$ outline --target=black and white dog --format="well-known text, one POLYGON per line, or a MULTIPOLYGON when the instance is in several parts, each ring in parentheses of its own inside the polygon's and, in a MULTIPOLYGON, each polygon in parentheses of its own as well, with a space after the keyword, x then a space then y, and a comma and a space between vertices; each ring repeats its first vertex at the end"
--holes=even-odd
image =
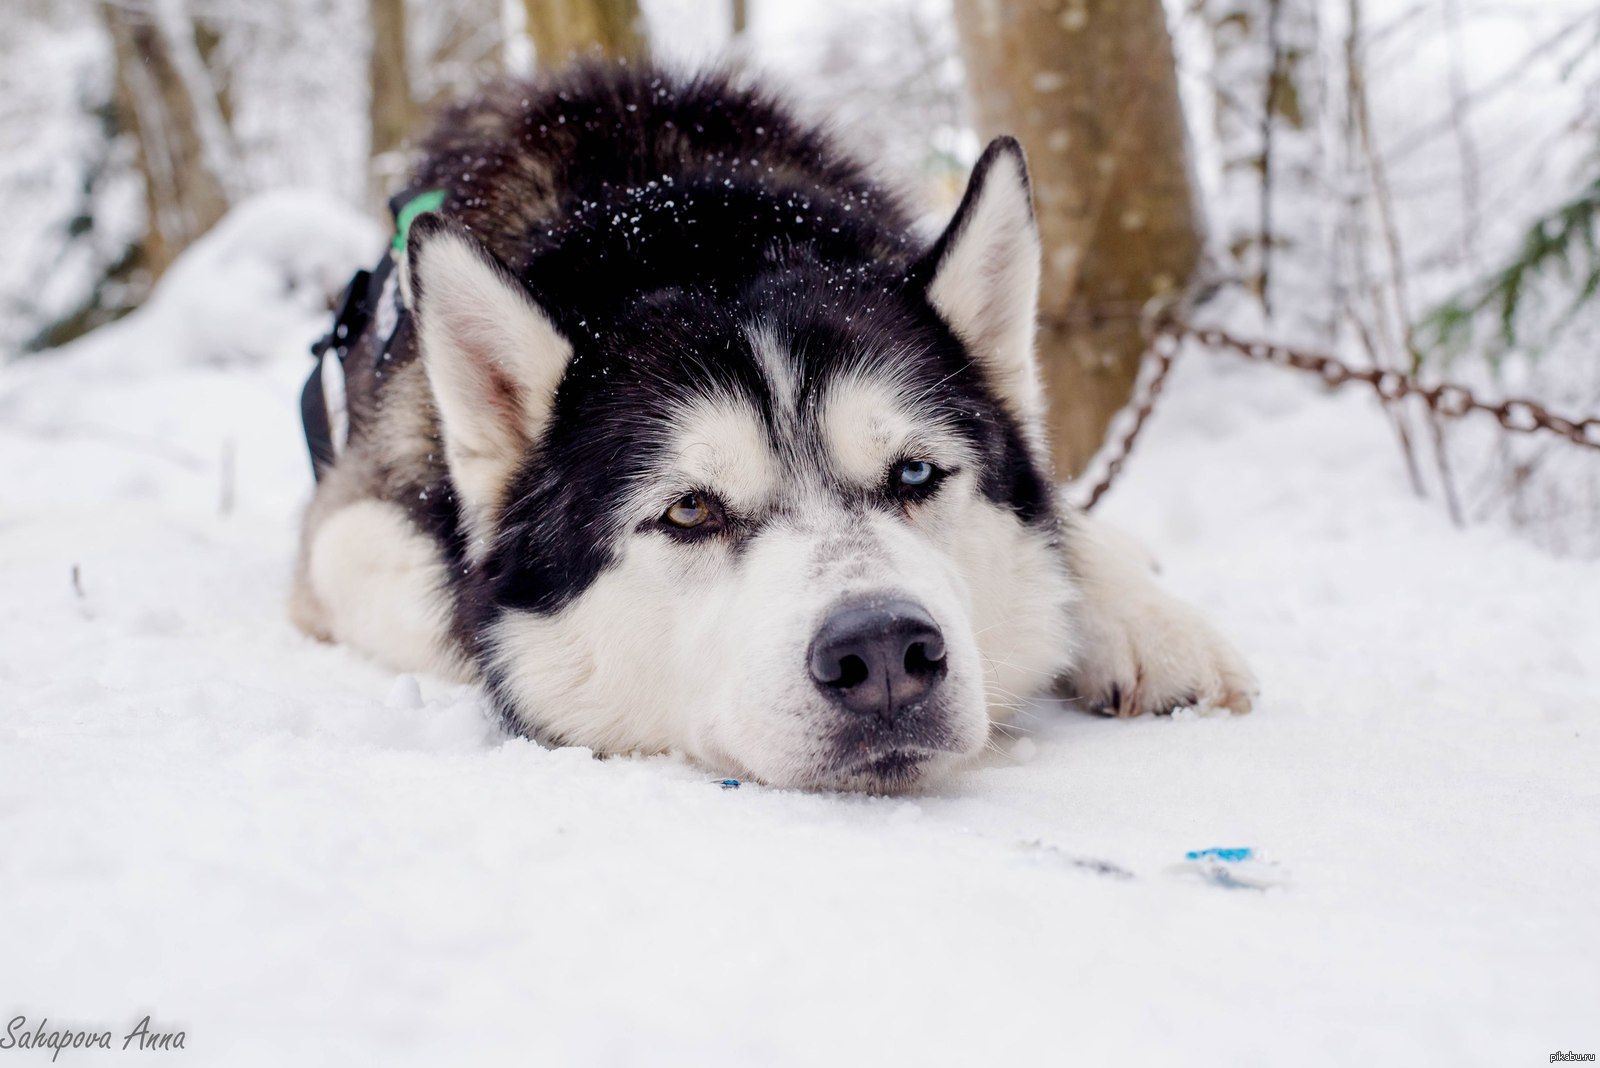
POLYGON ((905 207, 861 165, 762 92, 719 74, 685 80, 648 67, 585 66, 537 84, 502 84, 448 113, 425 147, 411 187, 443 193, 441 206, 412 224, 393 288, 343 362, 348 421, 306 516, 291 610, 302 630, 358 647, 396 667, 481 679, 512 730, 605 753, 684 751, 717 772, 783 785, 893 791, 917 785, 979 753, 995 722, 1025 697, 1062 686, 1094 709, 1128 715, 1198 702, 1246 711, 1255 687, 1247 666, 1199 614, 1156 588, 1147 559, 1055 499, 1033 345, 1039 251, 1022 148, 1004 137, 984 151, 953 221, 931 248, 914 236, 905 207))

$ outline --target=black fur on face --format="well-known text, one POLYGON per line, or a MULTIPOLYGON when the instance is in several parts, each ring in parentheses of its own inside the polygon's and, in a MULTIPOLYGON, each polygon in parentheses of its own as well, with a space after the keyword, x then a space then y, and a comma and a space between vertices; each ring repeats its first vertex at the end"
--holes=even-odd
POLYGON ((871 369, 875 361, 926 386, 926 405, 972 444, 983 494, 1030 524, 1053 523, 1048 484, 1029 456, 1020 433, 960 343, 928 303, 926 248, 912 236, 905 212, 862 168, 763 98, 716 78, 682 82, 650 68, 590 67, 545 87, 505 86, 447 118, 414 184, 447 188, 444 213, 458 218, 513 272, 574 347, 547 431, 509 487, 493 544, 462 590, 460 633, 471 635, 503 607, 547 614, 561 609, 595 580, 635 521, 619 514, 639 471, 654 468, 672 438, 664 429, 676 403, 687 395, 729 393, 745 399, 765 418, 776 455, 821 450, 814 418, 817 397, 842 372, 871 369), (749 339, 753 326, 775 337, 796 371, 795 411, 783 411, 749 339))

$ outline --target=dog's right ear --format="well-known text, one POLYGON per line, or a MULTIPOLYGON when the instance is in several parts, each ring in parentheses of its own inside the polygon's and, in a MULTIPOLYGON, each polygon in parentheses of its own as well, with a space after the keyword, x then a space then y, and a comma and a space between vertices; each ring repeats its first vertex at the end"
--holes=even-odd
POLYGON ((517 467, 547 430, 557 389, 572 354, 572 347, 517 278, 462 227, 432 212, 418 217, 409 230, 407 283, 420 340, 423 363, 439 414, 447 461, 471 535, 483 536, 517 467))

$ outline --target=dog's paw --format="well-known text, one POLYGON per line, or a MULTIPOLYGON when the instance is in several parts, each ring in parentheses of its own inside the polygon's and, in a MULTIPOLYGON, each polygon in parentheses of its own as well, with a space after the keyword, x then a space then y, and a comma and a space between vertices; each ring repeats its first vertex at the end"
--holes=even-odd
POLYGON ((1066 693, 1090 710, 1121 717, 1193 706, 1248 712, 1259 687, 1242 657, 1199 610, 1165 592, 1156 580, 1154 563, 1142 546, 1107 524, 1077 514, 1069 528, 1068 559, 1079 585, 1077 667, 1064 681, 1066 693))
POLYGON ((1117 591, 1118 597, 1095 597, 1112 591, 1086 591, 1081 615, 1078 666, 1066 681, 1069 695, 1093 712, 1124 717, 1194 706, 1248 712, 1258 691, 1257 680, 1239 653, 1197 609, 1161 591, 1152 583, 1142 589, 1117 591))

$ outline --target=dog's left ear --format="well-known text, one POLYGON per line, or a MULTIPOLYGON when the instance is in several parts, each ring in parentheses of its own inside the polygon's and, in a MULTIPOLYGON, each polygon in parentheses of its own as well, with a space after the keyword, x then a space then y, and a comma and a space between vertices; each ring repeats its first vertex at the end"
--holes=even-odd
POLYGON ((936 312, 963 342, 993 388, 1026 431, 1041 426, 1044 404, 1034 349, 1035 320, 1040 276, 1040 242, 1034 217, 1026 161, 1022 146, 1012 137, 999 137, 990 143, 975 166, 962 201, 951 223, 920 265, 928 300, 936 312))

